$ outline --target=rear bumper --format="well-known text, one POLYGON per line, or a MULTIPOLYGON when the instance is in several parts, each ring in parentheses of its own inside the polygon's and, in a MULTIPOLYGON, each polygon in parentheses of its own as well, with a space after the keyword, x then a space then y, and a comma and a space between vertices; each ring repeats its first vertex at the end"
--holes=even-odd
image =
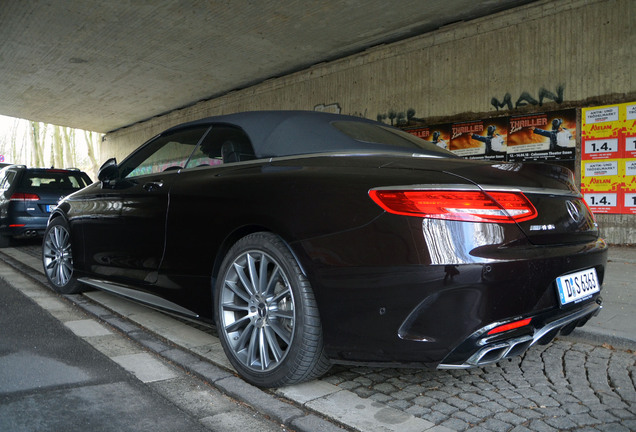
POLYGON ((8 237, 21 238, 27 238, 39 236, 43 236, 48 222, 48 215, 44 216, 18 216, 9 218, 0 228, 0 234, 8 237))
MULTIPOLYGON (((471 367, 520 353, 535 343, 542 343, 560 332, 566 332, 584 323, 600 309, 598 294, 580 303, 560 306, 555 281, 557 277, 594 267, 602 286, 607 256, 607 246, 602 239, 587 243, 547 246, 536 246, 520 240, 503 245, 477 245, 466 240, 471 227, 459 226, 453 239, 455 248, 451 254, 448 248, 433 249, 416 237, 413 248, 401 238, 386 235, 380 236, 370 228, 363 237, 349 233, 335 245, 327 237, 304 242, 305 249, 314 253, 313 262, 307 267, 321 314, 326 352, 335 363, 360 363, 438 367, 471 367), (483 339, 484 329, 525 318, 531 318, 531 328, 483 339), (352 247, 364 240, 367 248, 352 247)), ((449 247, 450 241, 441 244, 449 247)))
POLYGON ((483 328, 474 333, 455 349, 438 365, 438 369, 447 369, 470 368, 494 363, 504 359, 521 355, 534 344, 546 344, 553 340, 558 334, 568 335, 577 327, 583 326, 590 318, 598 314, 602 308, 602 300, 600 296, 580 309, 572 312, 564 313, 557 313, 551 312, 533 316, 529 325, 504 333, 491 336, 488 335, 489 330, 501 323, 497 323, 483 328))

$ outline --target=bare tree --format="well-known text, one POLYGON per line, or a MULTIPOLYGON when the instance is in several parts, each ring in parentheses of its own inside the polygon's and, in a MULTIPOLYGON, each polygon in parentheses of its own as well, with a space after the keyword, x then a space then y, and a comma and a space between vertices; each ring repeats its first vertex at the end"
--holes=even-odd
POLYGON ((26 138, 25 134, 21 134, 20 138, 20 142, 18 144, 18 135, 19 121, 18 119, 14 119, 10 135, 10 139, 12 151, 11 158, 11 162, 16 163, 20 162, 25 160, 26 156, 25 152, 26 150, 26 138))
POLYGON ((63 165, 64 148, 63 143, 61 127, 56 125, 53 128, 53 142, 51 146, 51 164, 56 167, 62 167, 63 165))
POLYGON ((102 135, 94 132, 21 119, 14 119, 0 134, 0 154, 5 156, 7 162, 28 165, 32 167, 40 167, 55 166, 61 168, 75 167, 95 175, 99 166, 99 148, 102 135))
POLYGON ((44 167, 44 141, 46 136, 47 124, 42 123, 33 121, 30 121, 30 133, 31 141, 33 149, 33 163, 32 165, 36 167, 44 167))
POLYGON ((76 148, 76 136, 77 130, 65 127, 61 129, 63 133, 64 157, 64 167, 77 167, 76 148))
POLYGON ((86 144, 87 144, 87 152, 91 165, 92 171, 95 176, 98 171, 99 167, 99 163, 95 155, 97 153, 99 153, 99 144, 100 134, 95 133, 90 131, 84 131, 86 144))

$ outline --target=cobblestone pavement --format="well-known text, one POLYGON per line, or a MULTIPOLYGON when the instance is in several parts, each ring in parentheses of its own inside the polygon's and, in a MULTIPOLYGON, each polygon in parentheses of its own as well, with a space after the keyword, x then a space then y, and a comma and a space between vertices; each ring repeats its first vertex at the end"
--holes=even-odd
POLYGON ((602 431, 636 431, 636 356, 633 352, 616 350, 608 347, 558 340, 546 346, 533 347, 522 357, 499 363, 495 366, 466 370, 435 371, 416 369, 382 369, 362 367, 335 367, 324 380, 354 392, 360 396, 380 402, 456 431, 554 431, 577 430, 602 431))
MULTIPOLYGON (((595 345, 560 338, 545 346, 534 346, 521 357, 504 361, 488 367, 465 370, 387 369, 368 367, 335 366, 321 380, 355 393, 360 397, 378 402, 455 431, 514 431, 636 431, 636 351, 614 349, 608 345, 595 345)), ((39 245, 21 247, 24 252, 39 257, 39 245)), ((209 333, 215 330, 206 328, 209 333)))

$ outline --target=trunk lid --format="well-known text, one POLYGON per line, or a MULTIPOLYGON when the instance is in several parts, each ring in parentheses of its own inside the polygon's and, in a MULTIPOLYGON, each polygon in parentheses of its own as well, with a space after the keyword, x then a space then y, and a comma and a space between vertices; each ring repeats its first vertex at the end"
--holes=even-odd
MULTIPOLYGON (((531 242, 538 245, 579 243, 593 241, 599 237, 598 225, 593 215, 585 203, 575 184, 573 172, 562 166, 543 163, 502 163, 498 164, 452 159, 436 161, 437 168, 443 172, 473 183, 485 191, 512 190, 522 191, 535 207, 538 213, 537 217, 517 224, 531 242)), ((421 161, 403 159, 385 164, 383 168, 419 169, 425 169, 421 161)))

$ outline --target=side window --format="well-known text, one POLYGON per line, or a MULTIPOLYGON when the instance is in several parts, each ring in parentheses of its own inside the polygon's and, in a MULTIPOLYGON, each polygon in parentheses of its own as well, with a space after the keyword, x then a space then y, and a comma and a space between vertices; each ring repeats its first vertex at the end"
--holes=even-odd
POLYGON ((6 182, 7 176, 7 172, 4 172, 0 171, 0 192, 5 192, 8 187, 7 180, 6 182))
POLYGON ((168 135, 162 135, 151 141, 141 148, 122 163, 120 174, 121 178, 129 178, 171 170, 183 168, 203 135, 209 127, 207 126, 200 126, 183 130, 177 131, 168 135))
POLYGON ((86 182, 85 178, 81 175, 80 174, 76 175, 72 174, 74 175, 69 175, 66 179, 70 184, 73 189, 80 189, 86 187, 86 186, 91 183, 87 182, 86 182))
POLYGON ((6 173, 0 181, 0 193, 3 193, 7 191, 11 186, 16 174, 14 171, 6 171, 6 173))
POLYGON ((253 148, 247 135, 240 129, 235 127, 224 125, 214 125, 194 152, 185 168, 193 168, 203 166, 212 166, 226 163, 237 162, 255 159, 253 148))

